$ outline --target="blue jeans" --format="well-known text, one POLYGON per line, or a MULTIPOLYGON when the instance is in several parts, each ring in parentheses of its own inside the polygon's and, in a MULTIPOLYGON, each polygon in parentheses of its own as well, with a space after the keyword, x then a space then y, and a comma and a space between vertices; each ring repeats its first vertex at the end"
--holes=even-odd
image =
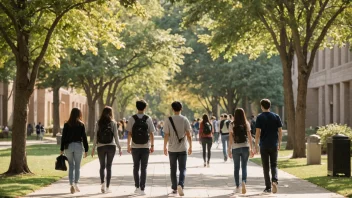
POLYGON ((260 151, 264 175, 265 183, 267 189, 271 189, 271 182, 278 182, 278 173, 277 175, 278 170, 277 165, 278 151, 276 147, 274 148, 262 148, 261 146, 260 151), (271 169, 272 178, 270 182, 269 168, 270 169, 271 169), (269 166, 269 162, 270 160, 270 164, 269 166))
POLYGON ((83 152, 83 147, 81 142, 73 142, 69 144, 68 149, 65 150, 65 154, 68 159, 69 167, 69 179, 70 185, 72 185, 74 180, 74 183, 78 183, 80 176, 80 168, 83 152))
POLYGON ((247 164, 249 156, 249 147, 242 147, 240 148, 232 149, 232 153, 234 164, 234 175, 236 187, 240 186, 239 185, 239 174, 240 166, 242 169, 242 180, 245 184, 246 183, 247 175, 247 164), (241 162, 241 166, 240 164, 241 162))
POLYGON ((184 188, 184 184, 186 172, 186 167, 187 155, 186 151, 182 152, 169 152, 170 168, 170 172, 172 185, 171 189, 175 190, 177 189, 177 185, 179 185, 183 188, 184 188), (178 160, 179 172, 180 170, 179 177, 179 181, 177 184, 177 162, 178 160))
POLYGON ((148 161, 149 157, 149 148, 132 148, 132 154, 134 166, 133 167, 133 174, 136 188, 140 188, 143 192, 144 191, 146 182, 147 170, 148 161), (141 174, 139 177, 139 168, 141 170, 141 174))
POLYGON ((221 139, 223 147, 223 152, 224 158, 228 159, 227 158, 228 155, 227 154, 228 144, 229 136, 228 134, 226 135, 221 135, 221 139))

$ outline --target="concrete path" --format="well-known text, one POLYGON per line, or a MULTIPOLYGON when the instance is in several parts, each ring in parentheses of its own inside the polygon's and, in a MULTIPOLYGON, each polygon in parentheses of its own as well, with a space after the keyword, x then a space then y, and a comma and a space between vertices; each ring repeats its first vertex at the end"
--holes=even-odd
MULTIPOLYGON (((42 144, 56 144, 56 138, 55 140, 50 138, 46 138, 46 136, 43 141, 35 140, 27 140, 26 143, 27 146, 31 145, 42 144)), ((11 148, 11 146, 12 142, 10 141, 0 141, 0 150, 2 150, 6 149, 11 148)))
MULTIPOLYGON (((344 197, 328 191, 306 181, 302 180, 282 171, 279 171, 279 193, 270 195, 261 195, 264 188, 264 182, 262 168, 252 163, 248 164, 247 195, 234 194, 233 162, 231 161, 224 163, 222 153, 221 144, 218 148, 213 147, 210 168, 203 168, 203 161, 199 143, 193 141, 194 147, 194 153, 188 157, 187 164, 187 173, 184 193, 186 197, 211 197, 215 198, 238 197, 279 197, 296 198, 306 197, 313 198, 344 197)), ((124 150, 124 154, 122 157, 116 156, 113 163, 113 167, 111 185, 112 193, 106 194, 100 193, 99 165, 99 161, 95 160, 84 166, 81 170, 80 186, 81 192, 73 195, 69 193, 68 177, 66 177, 51 185, 28 195, 28 197, 113 197, 117 198, 130 197, 143 197, 132 194, 135 189, 132 172, 133 168, 132 157, 124 150)), ((169 175, 170 168, 168 158, 162 154, 163 141, 159 139, 155 143, 156 152, 150 156, 149 160, 146 193, 146 197, 164 198, 171 197, 175 197, 175 195, 168 195, 171 191, 171 183, 169 175)))

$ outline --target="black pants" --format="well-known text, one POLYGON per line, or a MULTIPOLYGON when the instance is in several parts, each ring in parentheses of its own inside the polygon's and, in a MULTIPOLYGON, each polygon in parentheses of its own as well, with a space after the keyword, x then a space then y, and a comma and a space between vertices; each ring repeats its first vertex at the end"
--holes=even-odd
POLYGON ((187 152, 185 151, 183 152, 169 152, 170 168, 170 175, 172 184, 171 188, 174 190, 178 189, 177 188, 177 185, 180 185, 183 189, 184 187, 184 185, 186 173, 187 152), (178 161, 179 173, 179 182, 177 182, 177 163, 178 161))
POLYGON ((146 179, 147 172, 147 168, 149 156, 149 149, 147 148, 132 148, 132 154, 134 166, 133 167, 133 174, 135 183, 135 187, 140 189, 143 190, 145 189, 146 179), (141 169, 141 174, 139 178, 139 175, 139 169, 141 169))
POLYGON ((277 164, 278 152, 277 148, 260 148, 261 159, 262 161, 263 171, 264 175, 265 183, 267 189, 271 189, 271 182, 278 182, 278 177, 277 173, 278 171, 277 164), (269 169, 271 169, 272 179, 272 181, 270 180, 269 169), (269 164, 269 160, 270 162, 270 167, 269 164))
POLYGON ((205 138, 201 138, 203 153, 203 159, 205 163, 206 161, 206 149, 208 153, 207 158, 208 158, 207 162, 209 163, 211 156, 212 139, 211 137, 210 137, 203 137, 205 138))
POLYGON ((116 146, 114 145, 105 145, 107 146, 102 146, 97 148, 100 165, 100 175, 101 183, 104 183, 105 173, 105 168, 107 173, 106 180, 106 187, 109 187, 111 179, 111 170, 112 164, 115 154, 116 150, 116 146))

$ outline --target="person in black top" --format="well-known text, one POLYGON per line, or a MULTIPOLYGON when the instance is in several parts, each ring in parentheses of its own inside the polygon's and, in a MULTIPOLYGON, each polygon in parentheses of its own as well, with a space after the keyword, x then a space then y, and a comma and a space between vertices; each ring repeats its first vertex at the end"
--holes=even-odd
MULTIPOLYGON (((260 151, 263 169, 266 187, 264 191, 265 194, 268 194, 272 192, 275 193, 277 192, 278 178, 277 172, 278 172, 277 168, 277 164, 278 152, 280 149, 282 137, 282 123, 279 115, 274 113, 270 112, 271 103, 269 99, 262 99, 260 103, 261 103, 261 108, 263 112, 257 117, 256 124, 256 136, 255 145, 257 146, 260 139, 260 151), (272 177, 270 182, 269 168, 271 171, 272 177), (270 165, 268 164, 270 160, 270 165)), ((258 149, 256 148, 254 153, 258 153, 258 149)))
POLYGON ((68 159, 69 165, 69 174, 70 190, 72 194, 76 192, 80 192, 80 191, 77 185, 80 177, 80 166, 83 153, 83 148, 84 146, 84 157, 86 157, 89 148, 84 124, 82 121, 82 114, 81 110, 77 108, 73 108, 71 112, 70 117, 67 123, 65 123, 63 130, 60 152, 62 155, 65 149, 65 154, 68 159), (82 143, 84 144, 82 148, 82 143), (72 173, 75 172, 75 174, 72 173))

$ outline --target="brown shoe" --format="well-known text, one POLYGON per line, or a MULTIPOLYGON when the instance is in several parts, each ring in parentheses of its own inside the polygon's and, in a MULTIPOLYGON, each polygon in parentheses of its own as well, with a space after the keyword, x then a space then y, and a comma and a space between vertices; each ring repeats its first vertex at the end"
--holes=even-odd
POLYGON ((277 185, 279 184, 276 182, 272 182, 272 193, 277 193, 278 189, 277 185))

